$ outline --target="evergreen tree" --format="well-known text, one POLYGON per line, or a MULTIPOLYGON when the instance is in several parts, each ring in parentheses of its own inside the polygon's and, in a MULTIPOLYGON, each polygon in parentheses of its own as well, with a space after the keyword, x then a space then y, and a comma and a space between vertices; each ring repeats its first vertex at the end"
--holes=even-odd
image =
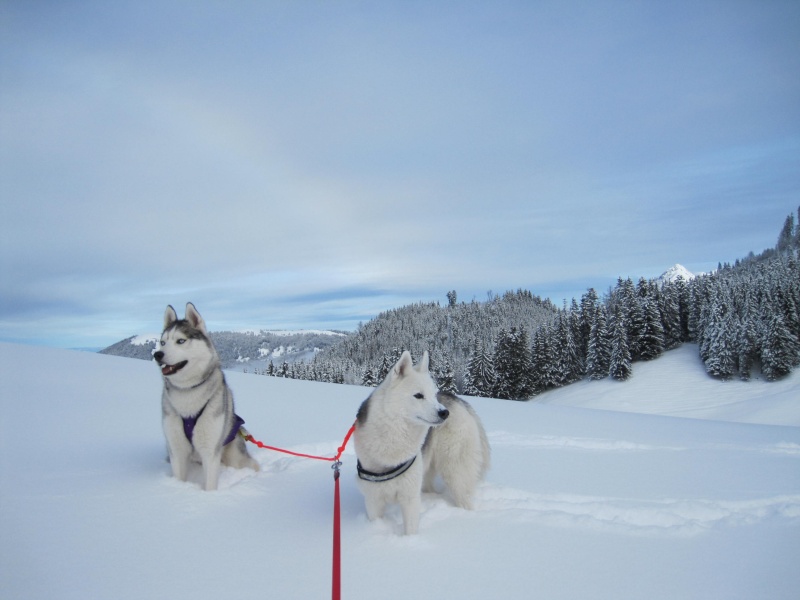
POLYGON ((584 370, 584 366, 579 353, 578 346, 574 335, 575 329, 572 324, 571 315, 578 316, 573 311, 567 313, 563 313, 558 323, 557 334, 560 341, 560 351, 557 364, 558 380, 558 385, 561 386, 572 383, 578 380, 582 377, 584 370))
POLYGON ((797 213, 797 219, 795 227, 794 242, 794 246, 796 249, 800 249, 800 206, 798 206, 797 213))
POLYGON ((631 354, 628 345, 628 327, 625 321, 624 311, 620 310, 614 317, 612 321, 613 330, 612 339, 612 348, 610 362, 610 369, 609 373, 612 378, 619 381, 624 381, 630 378, 632 374, 631 354))
POLYGON ((748 315, 745 319, 741 320, 737 332, 737 344, 738 358, 737 360, 740 380, 747 381, 751 378, 752 367, 758 356, 757 351, 758 345, 754 322, 748 315))
POLYGON ((761 354, 762 358, 762 371, 768 381, 774 381, 787 375, 797 363, 798 359, 797 341, 791 334, 785 324, 782 314, 778 312, 773 312, 763 343, 761 354))
POLYGON ((795 234, 794 214, 789 214, 786 219, 783 227, 780 233, 776 246, 777 252, 785 252, 791 249, 794 244, 795 234))
MULTIPOLYGON (((640 298, 633 284, 632 280, 629 278, 622 283, 622 295, 621 297, 622 307, 621 321, 625 323, 627 331, 627 346, 632 360, 637 360, 641 358, 641 353, 642 333, 645 327, 645 319, 640 298)), ((646 294, 646 288, 639 286, 640 291, 644 289, 646 294)))
POLYGON ((531 367, 530 351, 527 334, 523 328, 519 329, 513 327, 509 330, 501 330, 495 348, 493 361, 497 378, 495 393, 496 397, 505 399, 524 400, 530 397, 531 391, 529 375, 531 367))
POLYGON ((679 318, 680 322, 680 341, 685 342, 690 340, 689 323, 690 303, 691 299, 690 294, 689 287, 682 276, 678 276, 672 286, 676 291, 679 318))
POLYGON ((437 349, 431 356, 429 368, 431 374, 439 390, 455 394, 458 392, 455 380, 455 375, 450 361, 447 355, 437 349))
POLYGON ((554 357, 551 351, 551 345, 552 329, 548 326, 540 328, 535 334, 532 349, 532 361, 530 375, 531 388, 534 393, 540 393, 556 386, 556 382, 554 362, 554 357))
POLYGON ((597 311, 590 330, 587 363, 587 374, 592 379, 603 379, 609 376, 611 356, 611 341, 608 332, 606 316, 606 312, 604 307, 598 307, 597 311))
POLYGON ((730 314, 715 313, 720 315, 708 328, 707 336, 708 340, 707 355, 705 362, 706 369, 709 374, 724 380, 730 379, 733 375, 735 370, 735 361, 737 357, 733 349, 733 342, 735 331, 730 314))
POLYGON ((288 363, 285 360, 278 369, 277 372, 277 376, 280 377, 285 378, 289 378, 289 373, 290 371, 288 363))
POLYGON ((457 302, 457 292, 454 290, 452 290, 447 292, 448 304, 451 308, 452 307, 456 306, 457 302))
POLYGON ((376 387, 380 383, 376 381, 373 373, 372 368, 368 367, 365 370, 361 380, 361 385, 368 387, 376 387))
POLYGON ((661 355, 664 350, 664 329, 662 323, 662 317, 657 302, 653 300, 648 296, 643 299, 644 308, 644 325, 641 331, 639 341, 639 355, 642 360, 651 360, 661 355))
POLYGON ((467 366, 466 386, 464 391, 467 395, 488 397, 493 393, 495 386, 496 378, 492 358, 486 351, 484 345, 480 342, 476 342, 469 360, 467 366))
POLYGON ((385 379, 389 372, 399 360, 402 355, 402 349, 395 347, 389 352, 384 353, 377 371, 376 381, 379 384, 385 379))
POLYGON ((586 293, 582 296, 580 310, 581 351, 583 357, 588 356, 588 348, 590 333, 598 306, 598 296, 594 288, 589 288, 586 293))
POLYGON ((680 311, 679 291, 677 286, 670 284, 665 284, 662 289, 658 297, 662 319, 663 333, 664 340, 663 345, 665 350, 669 350, 681 345, 683 338, 683 330, 680 311))

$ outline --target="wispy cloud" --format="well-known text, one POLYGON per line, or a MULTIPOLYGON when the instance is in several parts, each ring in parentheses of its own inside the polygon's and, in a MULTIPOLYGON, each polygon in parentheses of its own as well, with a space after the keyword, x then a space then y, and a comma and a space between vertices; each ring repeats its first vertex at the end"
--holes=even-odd
POLYGON ((0 269, 0 338, 66 345, 103 345, 158 325, 164 304, 196 301, 215 327, 334 327, 347 330, 378 312, 409 302, 441 299, 452 288, 464 299, 524 287, 559 302, 592 286, 602 289, 619 276, 653 276, 678 261, 698 270, 772 245, 783 218, 797 207, 800 167, 800 8, 792 2, 681 2, 662 4, 500 2, 467 6, 416 2, 328 2, 227 4, 147 1, 47 5, 4 3, 0 9, 0 269))

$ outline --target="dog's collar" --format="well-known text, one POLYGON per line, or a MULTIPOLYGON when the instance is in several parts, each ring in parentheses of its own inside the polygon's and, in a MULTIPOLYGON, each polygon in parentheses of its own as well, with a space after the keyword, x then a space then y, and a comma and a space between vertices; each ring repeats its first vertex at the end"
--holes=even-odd
POLYGON ((357 469, 358 477, 363 480, 373 482, 385 482, 400 476, 410 468, 416 459, 416 455, 407 461, 383 473, 376 473, 365 470, 359 461, 357 461, 357 469))

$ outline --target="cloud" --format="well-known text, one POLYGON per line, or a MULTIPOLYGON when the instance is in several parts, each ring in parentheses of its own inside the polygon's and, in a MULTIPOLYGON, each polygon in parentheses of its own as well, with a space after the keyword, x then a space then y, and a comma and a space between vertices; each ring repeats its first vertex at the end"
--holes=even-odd
POLYGON ((673 3, 669 5, 602 5, 506 2, 461 7, 424 3, 262 3, 228 6, 141 2, 53 6, 42 12, 24 4, 4 5, 0 37, 0 190, 4 199, 0 208, 0 339, 55 338, 60 345, 91 330, 106 343, 139 332, 170 303, 196 302, 226 327, 321 327, 330 322, 344 328, 403 303, 436 299, 452 288, 465 298, 522 287, 557 300, 615 280, 618 275, 655 276, 672 264, 716 264, 771 245, 786 214, 794 210, 800 181, 800 45, 798 8, 792 3, 673 3))

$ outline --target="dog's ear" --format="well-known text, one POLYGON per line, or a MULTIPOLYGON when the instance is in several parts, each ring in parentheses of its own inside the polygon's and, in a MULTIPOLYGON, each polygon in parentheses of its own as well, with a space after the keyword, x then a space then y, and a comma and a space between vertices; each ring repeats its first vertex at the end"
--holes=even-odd
POLYGON ((190 301, 186 304, 185 319, 196 329, 207 335, 206 325, 203 319, 195 307, 190 301))
POLYGON ((409 371, 413 368, 413 364, 409 350, 407 350, 402 353, 401 357, 396 364, 393 369, 394 374, 397 376, 402 377, 408 374, 409 371))
POLYGON ((424 351, 421 361, 417 364, 417 368, 418 372, 425 373, 429 372, 429 355, 428 351, 424 351))
POLYGON ((164 325, 163 329, 165 330, 171 326, 175 322, 178 320, 176 310, 170 305, 168 305, 165 312, 164 317, 164 325))

